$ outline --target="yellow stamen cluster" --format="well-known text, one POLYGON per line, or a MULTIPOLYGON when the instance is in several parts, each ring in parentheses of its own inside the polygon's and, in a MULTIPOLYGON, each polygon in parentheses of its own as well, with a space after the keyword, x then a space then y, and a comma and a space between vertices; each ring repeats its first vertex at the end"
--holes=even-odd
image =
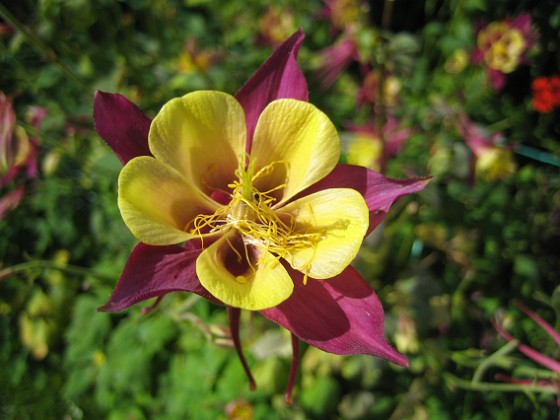
POLYGON ((275 166, 287 163, 283 162, 274 162, 260 169, 257 173, 253 174, 253 162, 249 161, 247 167, 241 166, 236 172, 237 180, 227 186, 232 189, 230 202, 212 214, 200 214, 185 228, 189 233, 198 234, 202 239, 204 234, 224 233, 229 230, 235 229, 242 235, 244 246, 253 245, 265 250, 278 257, 286 257, 292 252, 311 247, 318 243, 326 235, 326 228, 317 228, 311 223, 303 225, 296 225, 294 215, 273 208, 277 199, 273 196, 274 192, 282 190, 286 184, 281 184, 267 191, 258 191, 254 186, 256 181, 273 173, 275 166))

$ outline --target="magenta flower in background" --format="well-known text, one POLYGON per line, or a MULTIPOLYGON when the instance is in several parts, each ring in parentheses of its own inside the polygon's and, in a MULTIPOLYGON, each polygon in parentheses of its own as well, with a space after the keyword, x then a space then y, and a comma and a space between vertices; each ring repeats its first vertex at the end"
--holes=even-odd
POLYGON ((290 401, 298 360, 298 339, 325 351, 337 354, 370 354, 403 366, 407 364, 406 358, 394 350, 384 338, 383 310, 376 294, 349 263, 357 251, 356 245, 381 222, 394 201, 402 196, 423 190, 427 179, 390 179, 363 167, 336 164, 339 152, 338 137, 329 119, 309 103, 306 82, 295 58, 305 35, 299 30, 281 45, 233 97, 219 92, 194 92, 169 102, 152 122, 133 104, 121 95, 97 92, 94 101, 94 118, 97 131, 125 166, 119 179, 119 205, 126 224, 141 241, 132 252, 110 299, 100 310, 119 311, 139 302, 175 291, 192 292, 227 307, 233 342, 253 388, 254 382, 242 353, 239 335, 240 309, 259 310, 264 316, 291 331, 294 356, 286 397, 290 401), (338 249, 348 249, 334 258, 328 250, 330 242, 338 249), (158 202, 169 195, 177 196, 176 206, 158 202), (220 149, 205 143, 206 136, 220 143, 220 149), (151 178, 154 174, 167 181, 165 185, 151 178), (346 200, 354 210, 350 212, 339 200, 346 200), (314 227, 316 223, 326 221, 327 225, 314 227), (307 213, 306 221, 297 219, 307 213), (187 154, 178 156, 175 149, 187 154))
POLYGON ((501 133, 496 133, 490 134, 482 127, 473 123, 466 115, 462 115, 456 123, 456 128, 472 152, 471 169, 471 178, 472 182, 476 176, 490 181, 501 179, 514 173, 516 166, 514 160, 512 147, 506 147, 498 145, 499 140, 503 137, 501 133))
POLYGON ((403 147, 407 139, 414 133, 413 129, 401 127, 396 117, 389 115, 382 129, 383 134, 382 137, 372 122, 357 126, 349 126, 350 139, 347 149, 347 161, 351 164, 365 167, 373 170, 382 172, 390 158, 397 155, 403 147))
POLYGON ((354 28, 362 23, 362 15, 367 9, 367 4, 360 0, 324 0, 325 5, 321 11, 321 15, 330 21, 332 26, 331 31, 333 34, 340 31, 344 31, 350 28, 354 28))
POLYGON ((27 146, 25 142, 21 140, 22 132, 16 133, 16 117, 11 100, 6 97, 4 93, 0 92, 0 188, 13 179, 22 168, 27 156, 27 146))
MULTIPOLYGON (((0 188, 13 187, 8 191, 3 192, 0 196, 0 221, 9 212, 18 206, 25 193, 24 183, 26 179, 35 179, 38 173, 37 164, 37 158, 38 140, 34 137, 28 137, 25 131, 17 123, 12 101, 0 91, 0 188)), ((38 107, 30 107, 27 116, 33 126, 38 129, 46 114, 46 109, 38 107)))
POLYGON ((259 30, 257 38, 257 44, 271 46, 275 48, 282 44, 284 40, 290 36, 297 27, 295 21, 293 11, 289 8, 276 4, 272 4, 267 7, 266 11, 260 19, 259 26, 259 30))
POLYGON ((362 2, 358 0, 324 0, 325 5, 321 11, 321 16, 331 22, 331 36, 336 39, 333 44, 323 49, 319 53, 316 77, 321 86, 326 89, 331 87, 341 73, 354 61, 360 61, 357 39, 362 26, 362 16, 364 9, 362 2))
POLYGON ((25 188, 22 184, 13 189, 0 197, 0 220, 2 220, 8 213, 17 208, 21 201, 23 197, 25 192, 25 188))
POLYGON ((339 75, 354 61, 358 61, 359 57, 357 44, 353 35, 349 32, 341 35, 337 41, 332 45, 323 49, 319 53, 319 67, 317 71, 317 77, 322 86, 326 89, 330 87, 336 80, 339 75))
POLYGON ((507 19, 497 22, 493 22, 479 27, 476 32, 477 47, 472 54, 472 59, 475 64, 485 66, 491 85, 497 90, 501 89, 505 83, 505 75, 514 71, 519 65, 527 62, 527 53, 534 43, 534 36, 531 28, 532 22, 531 16, 527 13, 523 13, 512 19, 507 19))
POLYGON ((381 99, 385 107, 394 108, 399 102, 399 94, 401 90, 401 82, 397 77, 389 73, 384 76, 382 81, 381 73, 376 70, 367 69, 363 81, 362 86, 358 89, 357 98, 357 104, 360 107, 367 103, 372 104, 376 104, 381 99))

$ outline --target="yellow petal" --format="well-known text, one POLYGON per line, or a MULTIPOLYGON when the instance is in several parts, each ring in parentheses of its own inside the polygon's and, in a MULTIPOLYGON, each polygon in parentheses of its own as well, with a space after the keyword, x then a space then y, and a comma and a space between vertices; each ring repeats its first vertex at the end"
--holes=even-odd
POLYGON ((291 266, 313 278, 324 279, 332 277, 342 272, 351 262, 358 252, 369 224, 369 210, 362 195, 353 189, 341 188, 334 188, 317 192, 297 200, 282 208, 280 212, 287 212, 293 214, 296 227, 296 233, 321 233, 321 239, 313 246, 290 252, 286 257, 291 266))
POLYGON ((118 203, 124 222, 133 234, 141 241, 150 245, 166 245, 179 243, 198 236, 186 233, 183 228, 197 215, 202 212, 212 213, 210 201, 205 199, 197 189, 191 185, 176 171, 151 157, 144 156, 135 158, 128 162, 122 170, 119 176, 118 189, 118 203))
POLYGON ((309 103, 292 99, 280 99, 269 104, 263 111, 257 122, 251 152, 251 157, 255 165, 255 173, 261 168, 278 161, 273 172, 261 181, 264 185, 259 185, 259 180, 254 184, 261 192, 286 183, 281 199, 284 202, 302 190, 326 176, 337 164, 340 154, 340 140, 335 127, 326 115, 309 103))
POLYGON ((276 306, 288 298, 292 293, 294 285, 292 279, 277 258, 264 250, 260 250, 253 246, 244 249, 241 237, 235 233, 231 233, 215 242, 198 257, 196 264, 196 272, 201 284, 214 296, 227 305, 250 310, 260 310, 276 306), (252 261, 250 265, 246 262, 248 252, 252 261))
POLYGON ((246 141, 245 115, 241 106, 234 97, 225 93, 212 91, 197 91, 167 102, 153 121, 149 133, 149 147, 156 158, 179 171, 186 179, 207 193, 211 190, 226 190, 228 183, 235 179, 234 174, 240 158, 244 158, 246 141))

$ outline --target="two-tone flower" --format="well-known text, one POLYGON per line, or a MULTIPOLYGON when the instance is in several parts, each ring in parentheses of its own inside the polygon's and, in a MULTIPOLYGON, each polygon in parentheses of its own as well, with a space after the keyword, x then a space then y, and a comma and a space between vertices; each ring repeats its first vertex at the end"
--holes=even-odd
POLYGON ((118 202, 124 222, 140 242, 130 256, 114 292, 102 311, 119 311, 141 301, 176 291, 190 291, 227 306, 233 342, 253 385, 249 370, 242 355, 238 327, 240 309, 255 310, 293 333, 294 362, 287 394, 289 400, 297 363, 297 342, 301 339, 325 351, 340 354, 364 353, 384 358, 400 365, 406 365, 406 358, 389 346, 384 337, 382 308, 375 294, 350 264, 358 252, 364 236, 377 226, 397 198, 424 189, 426 179, 394 180, 362 167, 339 165, 340 141, 335 127, 326 115, 309 103, 305 80, 295 58, 305 35, 299 31, 280 46, 235 96, 213 91, 197 91, 169 101, 151 122, 135 105, 120 95, 97 92, 94 103, 94 116, 97 131, 125 165, 119 177, 118 202))
POLYGON ((512 147, 503 146, 499 145, 499 141, 503 137, 501 133, 489 133, 482 127, 472 122, 466 115, 462 115, 456 123, 456 129, 472 152, 471 167, 471 178, 477 177, 491 181, 502 179, 509 176, 515 172, 516 166, 513 155, 512 147))
POLYGON ((501 21, 492 22, 477 29, 477 46, 473 53, 473 60, 476 64, 485 66, 491 85, 498 90, 502 88, 505 83, 505 75, 511 73, 521 64, 527 61, 527 53, 529 49, 534 43, 534 38, 531 27, 532 21, 530 14, 523 13, 512 19, 505 19, 501 21))
MULTIPOLYGON (((18 206, 24 196, 25 190, 24 180, 36 178, 38 172, 37 163, 38 140, 34 136, 29 137, 26 132, 17 122, 12 100, 0 91, 0 187, 1 191, 0 196, 0 219, 4 218, 7 214, 18 206)), ((28 117, 35 128, 39 128, 41 122, 46 115, 46 109, 38 107, 30 107, 28 111, 28 117)))
POLYGON ((386 123, 383 126, 381 134, 372 122, 357 126, 350 126, 348 132, 349 138, 346 153, 347 162, 354 165, 364 166, 373 170, 382 172, 385 167, 388 160, 399 153, 402 149, 406 141, 413 133, 412 129, 402 127, 394 116, 389 116, 386 123))
POLYGON ((399 102, 399 95, 401 91, 401 81, 397 77, 390 73, 386 74, 383 78, 380 71, 368 69, 363 79, 362 86, 358 89, 357 98, 357 105, 360 107, 366 104, 376 104, 381 101, 385 108, 394 108, 399 102))
POLYGON ((342 32, 350 28, 353 28, 361 25, 364 18, 363 14, 367 12, 367 4, 360 0, 324 0, 324 6, 320 14, 331 22, 331 32, 342 32))

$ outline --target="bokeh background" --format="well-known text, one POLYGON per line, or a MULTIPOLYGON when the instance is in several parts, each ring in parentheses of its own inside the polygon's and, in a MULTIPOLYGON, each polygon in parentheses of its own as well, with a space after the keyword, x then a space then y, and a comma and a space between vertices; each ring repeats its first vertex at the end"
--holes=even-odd
POLYGON ((469 0, 320 1, 210 0, 24 0, 0 3, 0 289, 0 419, 372 419, 499 419, 522 418, 549 419, 558 417, 559 371, 528 358, 507 335, 557 361, 560 346, 517 305, 520 301, 557 329, 560 324, 560 50, 560 8, 557 1, 469 0), (304 345, 293 405, 285 406, 283 396, 291 358, 290 335, 255 313, 242 314, 242 339, 259 388, 252 393, 230 342, 225 310, 189 294, 170 294, 149 312, 151 301, 117 314, 95 312, 107 300, 135 243, 120 217, 116 197, 116 182, 121 165, 93 129, 92 102, 95 89, 124 94, 152 118, 167 100, 194 90, 211 89, 235 93, 279 43, 300 27, 307 33, 298 58, 309 84, 310 101, 328 114, 340 131, 346 162, 368 166, 392 177, 433 176, 428 189, 398 201, 384 222, 366 241, 355 265, 384 302, 387 338, 411 360, 408 370, 368 356, 337 357, 304 345))

